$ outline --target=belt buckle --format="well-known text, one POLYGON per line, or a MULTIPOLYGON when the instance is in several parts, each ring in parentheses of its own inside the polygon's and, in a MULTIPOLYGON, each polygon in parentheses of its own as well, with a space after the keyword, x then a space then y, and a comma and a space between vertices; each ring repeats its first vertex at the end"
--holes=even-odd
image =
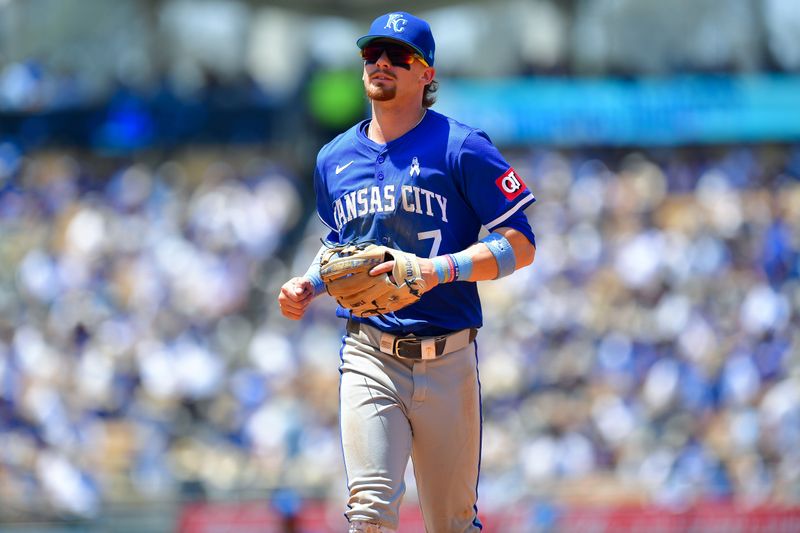
POLYGON ((419 340, 415 337, 396 337, 394 343, 393 351, 394 355, 400 358, 406 359, 415 360, 419 359, 421 357, 407 357, 400 354, 399 351, 401 344, 406 343, 411 343, 419 340))

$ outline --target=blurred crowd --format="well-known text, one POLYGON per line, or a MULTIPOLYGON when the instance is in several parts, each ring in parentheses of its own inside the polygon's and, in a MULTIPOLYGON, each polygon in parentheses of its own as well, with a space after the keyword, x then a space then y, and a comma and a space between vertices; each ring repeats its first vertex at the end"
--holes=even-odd
POLYGON ((482 335, 483 391, 489 407, 484 435, 483 500, 500 504, 509 493, 521 498, 557 496, 561 501, 650 502, 681 508, 699 501, 731 501, 748 505, 769 502, 797 504, 800 500, 800 295, 800 152, 797 147, 785 151, 761 147, 623 155, 617 162, 548 152, 536 154, 517 169, 531 180, 539 201, 528 211, 539 242, 534 266, 504 281, 484 286, 488 326, 482 335))
MULTIPOLYGON (((106 503, 167 501, 240 495, 295 494, 342 504, 345 492, 337 419, 338 353, 343 327, 328 297, 318 299, 300 323, 281 318, 274 301, 281 282, 304 271, 325 232, 314 215, 309 182, 258 150, 216 151, 209 149, 123 159, 57 151, 23 154, 9 143, 0 145, 0 461, 0 518, 40 515, 94 517, 106 503)), ((486 322, 478 338, 484 417, 480 501, 486 510, 520 502, 652 502, 679 507, 702 501, 800 503, 800 178, 800 145, 622 152, 531 150, 508 155, 539 200, 527 210, 539 245, 534 265, 506 279, 480 284, 486 322)))
MULTIPOLYGON (((224 86, 231 104, 248 103, 256 107, 302 94, 312 73, 356 69, 360 61, 354 45, 379 10, 373 5, 353 0, 344 0, 336 5, 300 0, 284 6, 240 0, 183 1, 93 0, 5 0, 0 3, 0 113, 77 110, 109 100, 122 86, 157 100, 166 98, 190 112, 204 92, 215 93, 224 86)), ((681 72, 712 73, 800 72, 800 5, 794 0, 764 0, 760 2, 713 0, 586 0, 565 2, 556 0, 497 0, 490 4, 475 2, 416 3, 416 14, 431 22, 436 37, 438 77, 513 77, 531 75, 670 75, 681 72)))

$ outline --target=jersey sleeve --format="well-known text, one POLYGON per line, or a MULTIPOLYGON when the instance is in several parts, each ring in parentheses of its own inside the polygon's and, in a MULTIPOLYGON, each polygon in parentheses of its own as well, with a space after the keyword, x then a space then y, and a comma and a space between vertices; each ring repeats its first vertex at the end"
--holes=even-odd
POLYGON ((315 167, 314 176, 314 187, 316 199, 316 206, 318 216, 325 226, 332 231, 328 236, 329 241, 332 233, 336 235, 338 241, 338 232, 335 221, 332 204, 324 176, 320 169, 322 162, 318 159, 315 167))
POLYGON ((523 210, 535 201, 535 197, 518 174, 503 157, 484 132, 475 129, 465 138, 457 159, 464 193, 468 202, 479 218, 482 225, 490 232, 500 227, 511 227, 526 235, 535 246, 535 237, 523 210))

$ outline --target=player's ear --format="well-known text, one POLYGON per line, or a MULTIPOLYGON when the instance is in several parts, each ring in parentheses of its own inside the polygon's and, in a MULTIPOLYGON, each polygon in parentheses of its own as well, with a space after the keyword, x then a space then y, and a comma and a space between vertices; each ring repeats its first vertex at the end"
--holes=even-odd
POLYGON ((433 81, 435 74, 435 68, 429 67, 424 69, 421 76, 420 75, 420 80, 426 85, 433 81))

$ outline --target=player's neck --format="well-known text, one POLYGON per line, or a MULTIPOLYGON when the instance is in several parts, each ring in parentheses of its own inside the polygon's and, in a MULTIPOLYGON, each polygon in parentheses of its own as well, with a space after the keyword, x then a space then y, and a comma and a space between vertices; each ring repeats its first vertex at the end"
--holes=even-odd
POLYGON ((368 137, 375 142, 380 144, 384 144, 400 137, 418 125, 424 116, 427 110, 423 106, 411 108, 396 106, 388 106, 384 104, 372 101, 372 119, 368 129, 368 137))

